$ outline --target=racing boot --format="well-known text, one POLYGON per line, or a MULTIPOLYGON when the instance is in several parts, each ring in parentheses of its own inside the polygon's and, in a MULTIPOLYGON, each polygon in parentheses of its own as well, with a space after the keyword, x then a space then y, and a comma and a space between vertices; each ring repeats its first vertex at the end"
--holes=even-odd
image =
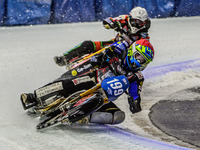
POLYGON ((22 96, 20 98, 23 106, 25 110, 34 106, 37 104, 36 98, 34 94, 30 93, 26 94, 28 93, 24 93, 20 95, 22 96))
POLYGON ((64 66, 68 64, 68 63, 65 56, 55 56, 54 59, 55 63, 60 66, 64 66))
POLYGON ((140 97, 136 98, 138 99, 133 100, 133 99, 130 95, 128 99, 129 104, 129 108, 130 110, 133 114, 141 111, 142 110, 141 107, 140 103, 141 101, 140 97))

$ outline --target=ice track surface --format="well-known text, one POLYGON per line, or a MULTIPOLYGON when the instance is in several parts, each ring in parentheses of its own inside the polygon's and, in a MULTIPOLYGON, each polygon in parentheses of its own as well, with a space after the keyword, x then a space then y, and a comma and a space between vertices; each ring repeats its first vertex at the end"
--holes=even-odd
MULTIPOLYGON (((115 102, 122 110, 126 112, 126 120, 121 124, 113 126, 105 125, 97 125, 91 124, 87 126, 75 126, 71 127, 65 126, 59 126, 40 132, 36 131, 35 127, 39 120, 27 115, 22 107, 19 99, 22 92, 31 92, 35 89, 54 80, 64 73, 65 69, 55 65, 53 61, 54 56, 59 55, 85 40, 108 40, 114 37, 115 33, 112 31, 104 29, 101 22, 89 23, 66 24, 33 26, 13 27, 0 27, 0 53, 0 87, 1 91, 0 96, 0 150, 31 150, 33 149, 42 150, 46 149, 51 150, 66 150, 70 149, 79 150, 79 149, 86 150, 92 149, 100 150, 104 149, 113 150, 127 150, 131 149, 138 150, 143 150, 194 149, 198 148, 167 135, 153 126, 148 117, 149 109, 156 103, 175 93, 188 88, 196 87, 200 85, 199 64, 200 48, 200 32, 199 27, 200 21, 200 17, 193 17, 189 18, 152 19, 152 25, 150 32, 151 41, 155 49, 155 58, 153 63, 149 65, 144 74, 146 78, 143 88, 142 95, 142 105, 143 111, 134 115, 129 112, 127 100, 125 95, 115 102), (175 67, 170 64, 180 64, 175 67)), ((186 96, 191 95, 187 93, 184 95, 178 95, 179 99, 186 96)))

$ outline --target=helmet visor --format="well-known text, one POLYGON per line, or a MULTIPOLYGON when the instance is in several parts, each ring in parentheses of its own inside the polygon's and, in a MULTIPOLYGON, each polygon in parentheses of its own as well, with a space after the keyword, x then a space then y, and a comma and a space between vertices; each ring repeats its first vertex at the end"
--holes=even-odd
POLYGON ((136 51, 133 53, 133 56, 141 65, 146 63, 147 61, 145 58, 140 52, 136 51))
POLYGON ((128 68, 134 71, 139 70, 139 69, 141 66, 139 62, 135 59, 134 58, 134 57, 127 56, 127 60, 128 68))
POLYGON ((137 51, 135 51, 132 56, 127 56, 127 62, 129 69, 133 70, 134 71, 140 70, 141 67, 146 65, 147 64, 149 63, 147 61, 142 54, 137 51))

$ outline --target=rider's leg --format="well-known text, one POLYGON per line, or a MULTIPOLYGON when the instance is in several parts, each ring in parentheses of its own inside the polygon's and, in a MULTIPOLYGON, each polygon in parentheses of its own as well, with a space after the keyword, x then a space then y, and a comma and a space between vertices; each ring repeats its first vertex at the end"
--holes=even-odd
POLYGON ((92 41, 84 41, 84 42, 76 46, 70 50, 64 53, 63 56, 58 56, 54 57, 54 59, 55 63, 59 65, 59 66, 63 66, 67 64, 74 59, 74 58, 83 56, 83 55, 91 53, 95 51, 94 48, 95 50, 95 46, 92 41))
POLYGON ((54 57, 54 61, 60 66, 63 66, 67 64, 74 59, 74 58, 83 56, 83 55, 92 53, 99 50, 108 45, 112 44, 114 42, 111 40, 109 41, 84 41, 84 42, 80 44, 68 51, 63 54, 63 56, 58 56, 54 57))

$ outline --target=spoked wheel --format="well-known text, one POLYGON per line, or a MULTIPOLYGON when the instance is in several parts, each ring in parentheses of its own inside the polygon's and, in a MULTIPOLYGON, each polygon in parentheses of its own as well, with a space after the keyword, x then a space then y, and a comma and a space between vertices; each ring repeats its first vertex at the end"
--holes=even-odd
POLYGON ((61 109, 57 109, 56 111, 50 113, 48 118, 37 125, 36 129, 40 130, 45 128, 63 123, 74 123, 80 120, 89 115, 98 109, 104 104, 103 99, 99 93, 94 93, 85 97, 77 99, 76 103, 71 104, 70 107, 65 107, 65 104, 67 105, 69 103, 66 103, 62 105, 61 109))

